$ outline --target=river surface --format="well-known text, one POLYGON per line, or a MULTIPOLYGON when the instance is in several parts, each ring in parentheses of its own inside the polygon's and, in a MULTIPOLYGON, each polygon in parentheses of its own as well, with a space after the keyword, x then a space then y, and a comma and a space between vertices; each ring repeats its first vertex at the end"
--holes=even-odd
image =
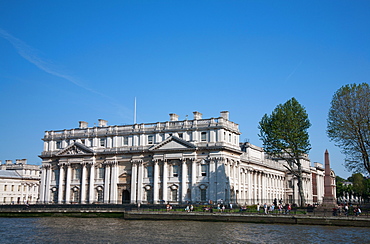
POLYGON ((297 225, 279 225, 219 222, 179 221, 136 221, 113 218, 46 218, 0 218, 0 244, 15 243, 370 243, 370 228, 335 227, 319 226, 297 225))

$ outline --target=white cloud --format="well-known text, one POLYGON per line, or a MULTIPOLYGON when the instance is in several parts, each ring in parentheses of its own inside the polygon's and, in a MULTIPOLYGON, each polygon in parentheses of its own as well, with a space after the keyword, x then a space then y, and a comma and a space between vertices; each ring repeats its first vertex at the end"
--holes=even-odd
POLYGON ((42 58, 38 55, 38 51, 25 43, 21 40, 13 36, 4 30, 0 28, 0 37, 1 37, 9 41, 17 51, 19 55, 28 61, 33 64, 41 70, 54 76, 62 78, 72 83, 77 86, 82 88, 89 92, 94 93, 108 99, 112 105, 116 106, 118 109, 117 113, 121 116, 123 116, 123 114, 127 114, 128 109, 114 101, 112 98, 89 87, 85 85, 80 82, 74 77, 64 73, 59 70, 53 63, 42 58))

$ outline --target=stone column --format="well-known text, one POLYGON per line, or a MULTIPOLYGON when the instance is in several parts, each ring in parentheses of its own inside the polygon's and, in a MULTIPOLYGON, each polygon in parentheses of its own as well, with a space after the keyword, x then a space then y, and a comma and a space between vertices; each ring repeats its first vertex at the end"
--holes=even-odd
POLYGON ((167 160, 164 160, 163 163, 163 167, 162 190, 163 198, 165 204, 168 200, 168 189, 167 185, 168 179, 168 167, 167 160))
POLYGON ((240 202, 239 201, 240 193, 240 178, 239 180, 240 173, 238 161, 236 161, 235 164, 234 168, 235 172, 235 176, 234 183, 235 189, 236 203, 240 202))
POLYGON ((160 199, 159 198, 159 184, 158 186, 159 170, 158 161, 156 160, 153 161, 154 166, 153 179, 153 203, 156 204, 158 203, 160 199))
POLYGON ((72 173, 71 165, 69 162, 67 165, 66 180, 66 184, 65 182, 66 188, 65 190, 66 194, 65 199, 65 203, 69 204, 70 202, 70 189, 71 191, 70 187, 72 174, 71 176, 71 172, 72 173))
POLYGON ((191 200, 194 204, 196 201, 196 183, 197 183, 196 181, 197 177, 196 172, 196 168, 197 164, 195 160, 193 160, 192 163, 191 170, 192 168, 191 175, 191 200))
POLYGON ((80 195, 81 200, 80 198, 80 200, 81 204, 85 204, 86 202, 86 164, 87 163, 83 162, 81 164, 82 171, 81 180, 81 185, 80 190, 81 188, 80 195))
POLYGON ((65 199, 62 198, 64 198, 63 193, 63 189, 64 189, 63 185, 64 177, 64 165, 63 163, 59 163, 59 174, 58 191, 58 204, 63 204, 65 199))
POLYGON ((251 200, 252 196, 252 192, 251 179, 251 171, 249 170, 247 170, 247 178, 248 186, 247 190, 248 188, 247 199, 248 197, 247 202, 247 204, 250 205, 252 204, 251 200))
POLYGON ((136 202, 136 192, 137 176, 137 166, 135 161, 132 161, 131 179, 131 204, 135 204, 136 202))
POLYGON ((264 192, 264 188, 263 190, 264 185, 263 180, 263 174, 264 173, 260 172, 260 182, 259 187, 260 191, 261 201, 265 203, 266 200, 264 194, 263 196, 264 192))
POLYGON ((118 191, 117 187, 118 177, 118 163, 116 160, 112 165, 111 185, 111 203, 118 203, 118 191))
POLYGON ((231 163, 229 159, 226 164, 227 170, 226 169, 227 173, 227 177, 229 178, 229 184, 231 184, 232 175, 231 174, 231 163))
POLYGON ((209 161, 209 173, 208 177, 209 181, 209 198, 207 199, 214 201, 212 202, 216 202, 215 191, 215 163, 213 159, 212 159, 210 160, 209 161))
MULTIPOLYGON (((51 181, 51 165, 49 165, 51 164, 47 165, 46 171, 47 171, 46 177, 45 198, 46 203, 49 203, 50 201, 50 195, 51 191, 50 187, 51 181)), ((28 192, 28 188, 27 186, 27 190, 28 192)))
POLYGON ((257 171, 255 171, 255 186, 256 190, 255 188, 256 192, 256 202, 260 202, 258 203, 263 204, 261 201, 260 188, 260 179, 259 172, 257 171))
POLYGON ((143 175, 144 177, 143 172, 143 162, 139 162, 138 165, 138 177, 137 182, 138 180, 137 191, 137 197, 138 203, 141 203, 143 199, 143 175))
MULTIPOLYGON (((46 181, 46 169, 44 164, 42 167, 41 179, 40 194, 40 201, 41 203, 45 203, 45 197, 46 183, 45 185, 46 181)), ((22 192, 23 190, 23 185, 22 187, 22 192)))
POLYGON ((187 191, 187 168, 186 161, 184 158, 182 161, 181 178, 181 202, 184 203, 185 203, 185 199, 187 191))
POLYGON ((104 203, 109 203, 110 197, 110 168, 111 168, 109 164, 107 162, 105 165, 104 186, 104 203))
POLYGON ((95 169, 94 161, 95 161, 94 159, 93 162, 89 163, 90 167, 90 174, 89 191, 89 203, 92 204, 95 200, 95 169))

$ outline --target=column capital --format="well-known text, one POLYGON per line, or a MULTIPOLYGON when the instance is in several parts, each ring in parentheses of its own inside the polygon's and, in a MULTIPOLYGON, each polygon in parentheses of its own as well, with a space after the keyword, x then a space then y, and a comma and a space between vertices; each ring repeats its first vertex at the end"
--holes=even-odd
POLYGON ((134 166, 135 163, 136 165, 144 163, 143 162, 143 160, 141 159, 135 159, 131 160, 131 162, 134 166))
POLYGON ((208 158, 210 159, 208 160, 214 161, 221 162, 226 160, 225 157, 219 156, 213 156, 208 158))
POLYGON ((47 169, 51 168, 51 164, 49 163, 45 164, 45 162, 41 167, 45 169, 47 169))
POLYGON ((185 157, 184 156, 183 161, 195 161, 196 159, 196 157, 185 157))

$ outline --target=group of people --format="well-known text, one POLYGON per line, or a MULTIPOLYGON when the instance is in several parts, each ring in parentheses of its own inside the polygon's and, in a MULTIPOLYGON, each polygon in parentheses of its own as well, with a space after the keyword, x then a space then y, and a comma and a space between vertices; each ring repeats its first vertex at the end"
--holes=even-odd
POLYGON ((188 204, 185 209, 186 212, 192 212, 194 210, 194 206, 192 205, 189 206, 188 204))
MULTIPOLYGON (((263 206, 263 210, 264 214, 268 214, 273 212, 277 209, 279 213, 285 214, 289 214, 292 208, 290 204, 288 204, 288 203, 284 205, 281 203, 280 202, 277 206, 277 203, 273 203, 270 205, 269 205, 266 203, 264 203, 263 206)), ((261 207, 261 206, 258 202, 257 204, 257 212, 260 213, 261 207)))
MULTIPOLYGON (((341 216, 342 213, 344 213, 344 215, 348 217, 349 213, 349 205, 347 204, 339 204, 337 208, 333 208, 333 216, 341 216)), ((353 207, 353 212, 356 217, 359 216, 362 212, 360 208, 361 207, 355 207, 354 209, 353 207)))

